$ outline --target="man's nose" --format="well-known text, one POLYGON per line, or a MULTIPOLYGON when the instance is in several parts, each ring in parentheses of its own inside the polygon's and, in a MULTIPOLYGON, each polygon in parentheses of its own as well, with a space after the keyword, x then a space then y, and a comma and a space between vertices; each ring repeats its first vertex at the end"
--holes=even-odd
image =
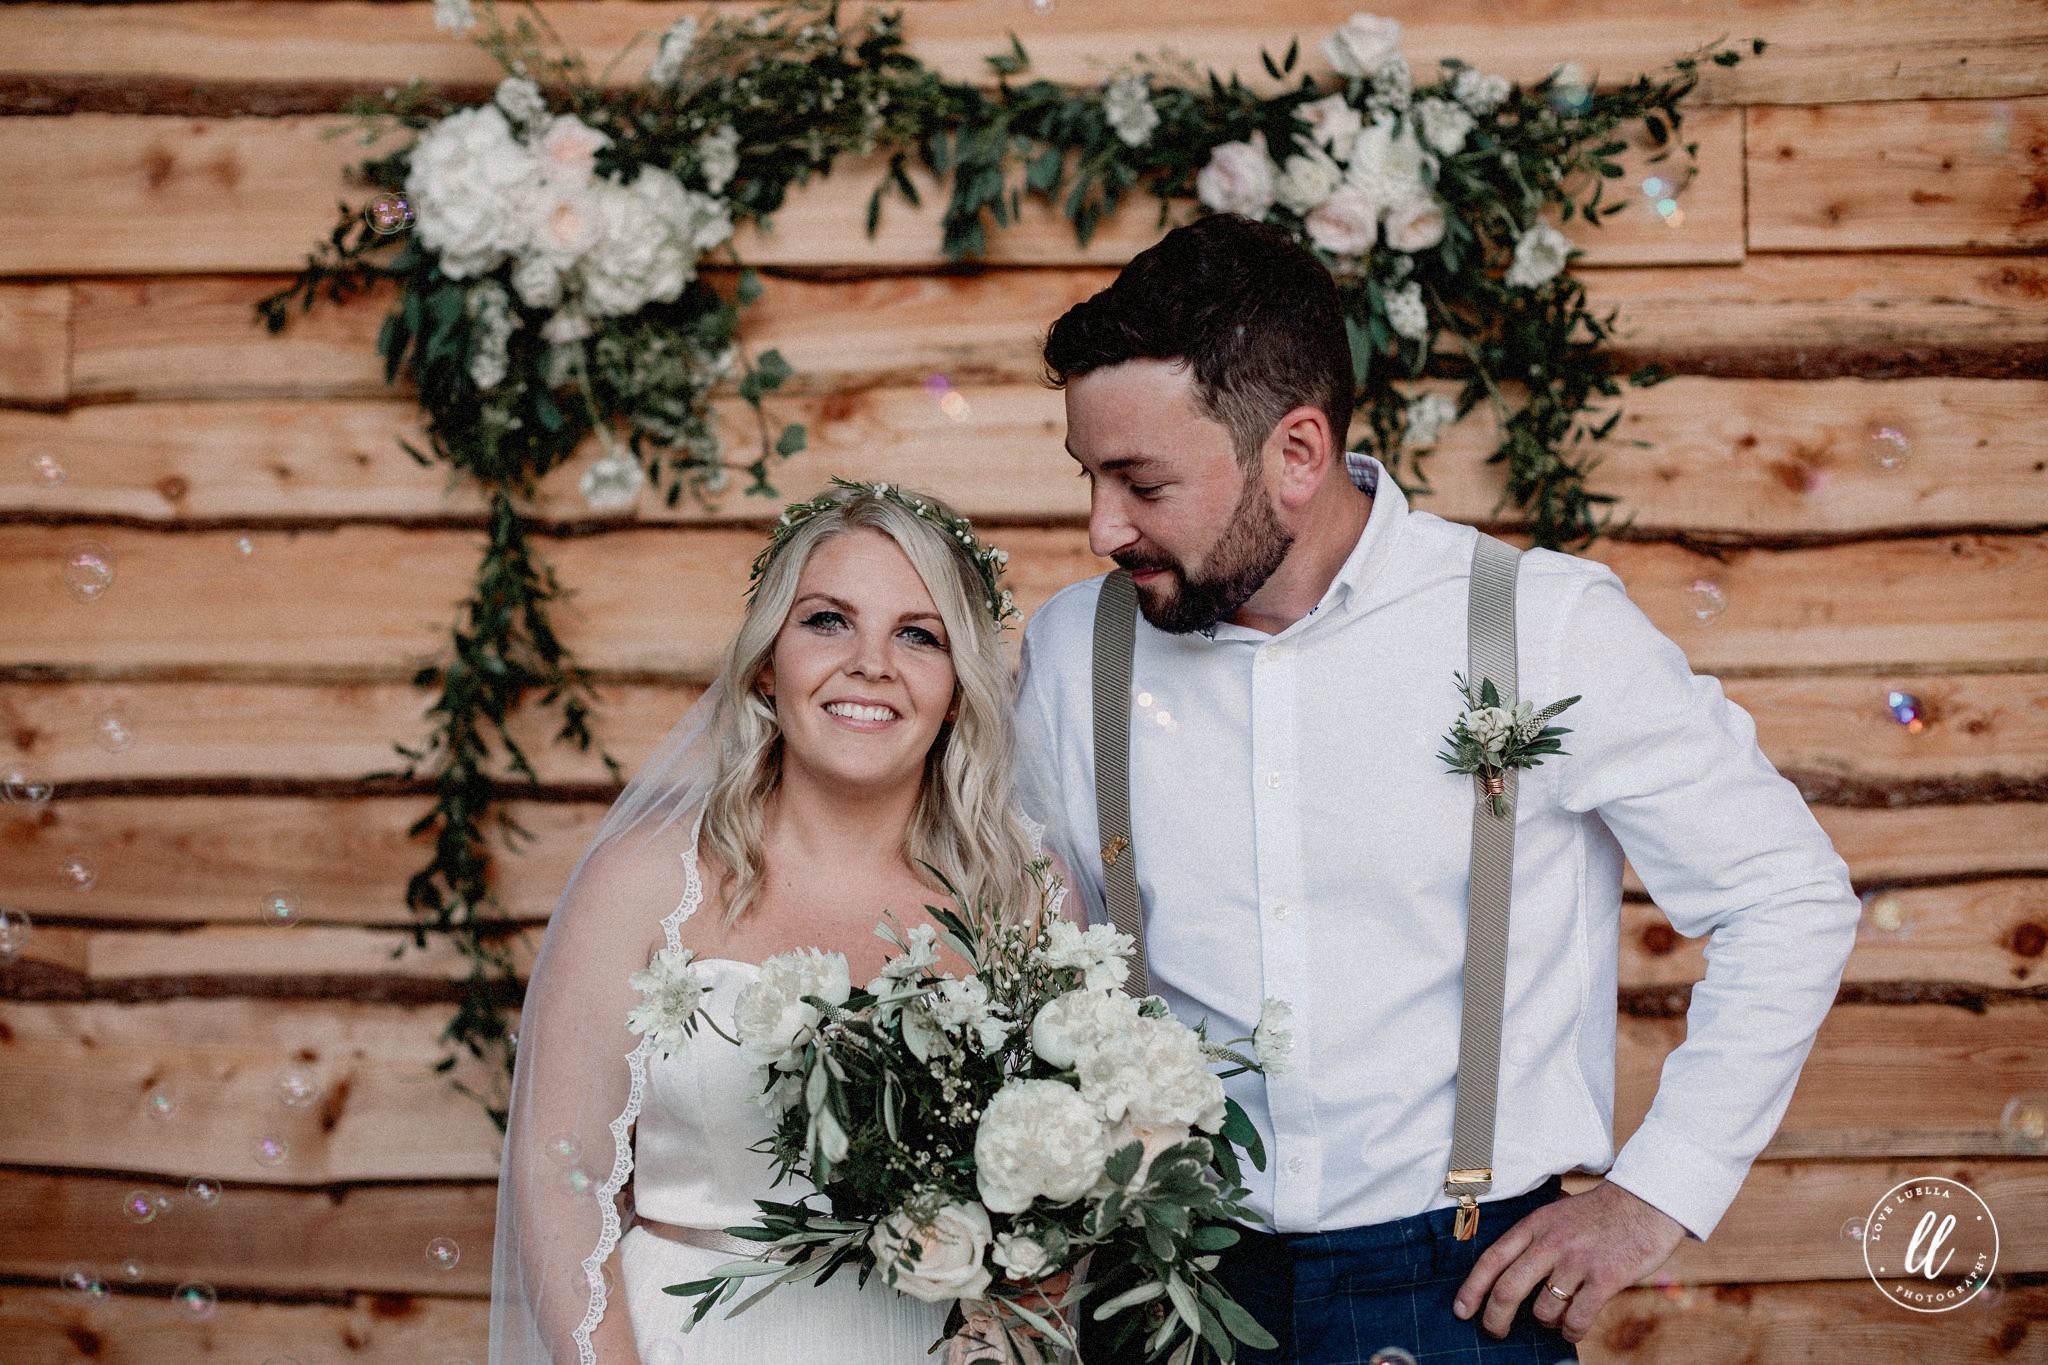
POLYGON ((1129 547, 1139 538, 1128 517, 1123 496, 1104 480, 1098 479, 1093 482, 1088 526, 1090 551, 1098 557, 1108 558, 1129 547))

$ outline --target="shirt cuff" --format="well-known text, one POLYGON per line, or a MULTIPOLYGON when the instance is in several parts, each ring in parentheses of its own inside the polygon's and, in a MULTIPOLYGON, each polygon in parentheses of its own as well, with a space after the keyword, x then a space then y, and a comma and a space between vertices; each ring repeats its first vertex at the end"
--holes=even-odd
POLYGON ((1651 1117, 1646 1120, 1624 1145, 1605 1177, 1676 1220, 1694 1237, 1704 1242, 1735 1198, 1748 1171, 1749 1162, 1733 1165, 1651 1117))

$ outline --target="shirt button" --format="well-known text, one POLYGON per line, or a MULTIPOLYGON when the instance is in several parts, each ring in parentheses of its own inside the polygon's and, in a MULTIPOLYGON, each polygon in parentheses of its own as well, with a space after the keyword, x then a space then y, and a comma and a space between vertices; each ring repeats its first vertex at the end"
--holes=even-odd
POLYGON ((1279 920, 1283 920, 1287 919, 1291 911, 1287 904, 1284 903, 1273 906, 1272 911, 1273 916, 1279 920))
POLYGON ((1279 773, 1268 774, 1266 781, 1267 786, 1271 789, 1278 789, 1282 784, 1282 777, 1279 773))
POLYGON ((1290 1174, 1299 1175, 1305 1167, 1304 1159, 1298 1155, 1287 1160, 1287 1169, 1290 1174))

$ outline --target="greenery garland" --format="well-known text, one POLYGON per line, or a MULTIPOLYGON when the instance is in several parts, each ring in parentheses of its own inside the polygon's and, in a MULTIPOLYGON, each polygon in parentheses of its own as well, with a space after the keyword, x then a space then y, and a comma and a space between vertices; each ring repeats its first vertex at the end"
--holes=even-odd
MULTIPOLYGON (((1695 146, 1678 140, 1701 62, 1735 65, 1742 55, 1728 48, 1679 59, 1667 75, 1600 90, 1570 66, 1524 88, 1446 60, 1436 82, 1420 87, 1398 49, 1399 25, 1359 14, 1322 44, 1337 80, 1297 75, 1298 44, 1262 62, 1281 94, 1142 57, 1093 88, 1030 79, 1022 44, 990 58, 992 87, 945 81, 906 50, 899 16, 871 11, 843 26, 835 4, 806 0, 747 18, 685 19, 665 33, 641 83, 608 87, 529 10, 506 24, 488 1, 476 39, 507 73, 490 104, 465 109, 419 85, 356 105, 368 141, 405 129, 412 143, 359 169, 374 198, 350 208, 295 282, 259 306, 273 331, 298 310, 395 282, 399 298, 379 337, 388 379, 409 378, 425 414, 429 450, 408 453, 472 477, 488 496, 488 543, 445 661, 419 670, 415 685, 438 691, 425 744, 400 750, 407 779, 429 770, 435 802, 411 833, 433 836, 433 858, 407 886, 417 934, 452 934, 474 968, 446 1041, 491 1064, 485 1102, 500 1121, 513 1046, 503 1009, 516 996, 507 920, 492 890, 489 825, 512 847, 523 834, 502 803, 538 775, 507 725, 529 695, 560 711, 559 741, 590 748, 593 682, 554 635, 547 609, 563 590, 533 549, 522 503, 593 434, 604 449, 581 483, 594 510, 625 510, 651 480, 668 503, 717 501, 740 470, 747 494, 774 496, 773 463, 804 448, 804 428, 770 423, 763 403, 792 373, 777 352, 746 355, 739 314, 762 290, 730 246, 735 224, 771 222, 791 187, 828 174, 843 153, 889 158, 866 211, 870 233, 892 195, 917 203, 912 161, 951 183, 941 245, 949 257, 977 257, 1032 197, 1057 205, 1082 243, 1132 194, 1152 194, 1164 227, 1196 201, 1282 224, 1328 263, 1344 300, 1364 421, 1358 441, 1418 492, 1428 487, 1419 462, 1448 424, 1482 404, 1496 417, 1508 495, 1539 545, 1583 545, 1602 531, 1612 499, 1586 488, 1594 450, 1620 416, 1595 410, 1622 391, 1604 352, 1615 318, 1593 312, 1550 219, 1598 224, 1631 202, 1610 195, 1625 126, 1640 122, 1675 169, 1660 177, 1674 196, 1690 177, 1695 146), (710 399, 729 383, 757 414, 759 445, 743 459, 721 450, 710 399), (696 275, 704 258, 740 267, 730 299, 696 275), (1428 375, 1463 381, 1456 402, 1408 390, 1428 375)), ((436 0, 443 27, 477 27, 467 0, 436 0)))

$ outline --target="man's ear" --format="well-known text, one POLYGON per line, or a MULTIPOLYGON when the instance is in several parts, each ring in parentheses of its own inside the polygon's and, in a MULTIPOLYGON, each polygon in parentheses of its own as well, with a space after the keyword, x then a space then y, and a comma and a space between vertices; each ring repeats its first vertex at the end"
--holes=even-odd
POLYGON ((1281 506, 1294 507, 1307 503, 1320 487, 1337 453, 1335 439, 1327 415, 1318 407, 1306 404, 1295 407, 1283 415, 1268 438, 1265 452, 1278 480, 1273 493, 1281 506))

